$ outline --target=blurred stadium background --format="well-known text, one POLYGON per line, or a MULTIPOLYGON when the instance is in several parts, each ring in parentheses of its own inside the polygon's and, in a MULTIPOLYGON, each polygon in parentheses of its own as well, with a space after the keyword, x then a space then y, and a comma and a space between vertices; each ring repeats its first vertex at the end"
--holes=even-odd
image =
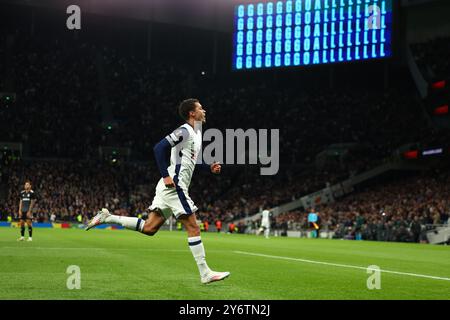
MULTIPOLYGON (((26 179, 31 179, 39 201, 34 209, 35 227, 79 228, 103 206, 120 215, 145 217, 145 210, 151 202, 159 175, 152 153, 153 145, 179 125, 175 106, 186 97, 198 97, 208 112, 207 128, 280 128, 280 170, 276 176, 260 176, 258 165, 225 165, 220 176, 211 177, 196 171, 189 193, 200 208, 198 216, 202 231, 215 232, 217 220, 223 224, 222 231, 253 235, 259 227, 260 213, 263 207, 273 207, 271 237, 315 237, 307 221, 307 214, 314 209, 320 216, 319 238, 442 244, 450 242, 450 116, 448 112, 450 71, 450 3, 446 1, 395 1, 392 10, 392 56, 346 63, 245 70, 236 70, 236 16, 238 1, 87 1, 0 1, 0 213, 0 241, 14 241, 15 234, 3 230, 16 226, 20 191, 26 179), (68 30, 66 7, 78 4, 82 10, 81 30, 68 30)), ((176 221, 169 221, 164 229, 178 230, 176 221)), ((37 230, 34 237, 39 241, 41 231, 37 230)))

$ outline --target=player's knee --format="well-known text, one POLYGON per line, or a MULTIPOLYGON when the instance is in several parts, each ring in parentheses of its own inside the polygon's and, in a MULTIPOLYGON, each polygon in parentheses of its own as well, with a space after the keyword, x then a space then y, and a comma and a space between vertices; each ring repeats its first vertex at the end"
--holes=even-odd
POLYGON ((158 231, 158 228, 155 227, 150 225, 145 225, 142 232, 147 235, 151 236, 155 235, 158 231))

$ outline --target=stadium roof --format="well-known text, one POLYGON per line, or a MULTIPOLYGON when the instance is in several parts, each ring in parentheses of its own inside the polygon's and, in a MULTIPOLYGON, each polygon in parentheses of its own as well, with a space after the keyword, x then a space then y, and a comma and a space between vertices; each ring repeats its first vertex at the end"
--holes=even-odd
MULTIPOLYGON (((81 11, 108 16, 117 16, 130 18, 192 27, 225 32, 231 32, 233 20, 233 9, 236 4, 248 2, 254 2, 257 0, 77 0, 76 4, 81 7, 81 11)), ((67 7, 74 4, 74 0, 0 0, 2 3, 12 3, 18 5, 23 5, 39 7, 55 8, 65 11, 67 7)), ((440 0, 402 0, 402 5, 407 6, 424 4, 436 2, 448 2, 440 0)))
POLYGON ((64 10, 64 14, 68 6, 75 4, 80 7, 81 11, 108 16, 117 16, 164 23, 228 32, 232 30, 232 18, 234 5, 243 1, 231 0, 123 0, 79 0, 75 2, 72 0, 1 0, 1 2, 28 6, 52 8, 64 10))

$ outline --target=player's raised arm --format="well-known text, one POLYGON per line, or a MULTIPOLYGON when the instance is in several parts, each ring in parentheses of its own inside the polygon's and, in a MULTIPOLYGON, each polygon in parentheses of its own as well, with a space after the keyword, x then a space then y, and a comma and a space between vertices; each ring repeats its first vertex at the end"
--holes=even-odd
POLYGON ((211 164, 208 164, 204 162, 196 164, 196 168, 197 168, 204 171, 209 171, 215 174, 219 174, 221 171, 221 165, 219 162, 215 162, 211 164))
POLYGON ((189 133, 185 128, 179 128, 164 138, 155 145, 153 149, 158 168, 166 186, 170 188, 175 187, 175 184, 172 178, 169 174, 168 171, 167 155, 169 150, 174 147, 181 142, 186 140, 189 133))

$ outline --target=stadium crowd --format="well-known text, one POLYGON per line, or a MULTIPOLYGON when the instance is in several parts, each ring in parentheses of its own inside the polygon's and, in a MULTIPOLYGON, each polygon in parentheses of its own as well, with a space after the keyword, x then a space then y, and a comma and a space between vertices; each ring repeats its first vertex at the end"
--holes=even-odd
POLYGON ((151 156, 153 145, 180 123, 175 110, 176 104, 188 95, 198 96, 209 114, 206 128, 217 128, 221 130, 228 128, 280 128, 280 160, 286 164, 312 162, 315 156, 327 146, 336 143, 363 143, 369 147, 367 158, 383 158, 402 143, 416 141, 428 134, 411 128, 423 128, 424 121, 418 101, 405 91, 357 90, 339 87, 334 90, 302 90, 299 84, 292 83, 288 85, 267 81, 257 81, 243 85, 212 77, 205 80, 200 74, 186 66, 180 66, 174 62, 150 63, 143 57, 126 55, 106 46, 98 47, 92 43, 70 40, 55 39, 44 41, 37 36, 27 37, 19 35, 14 62, 15 72, 21 76, 16 88, 19 98, 16 107, 2 112, 0 126, 2 141, 20 141, 30 148, 29 156, 37 157, 96 158, 98 146, 105 145, 131 148, 136 158, 146 162, 151 156), (105 128, 106 114, 102 108, 112 109, 113 118, 108 120, 116 124, 109 130, 105 128))
MULTIPOLYGON (((440 225, 449 224, 450 210, 450 172, 437 170, 437 171, 423 173, 415 177, 404 178, 395 182, 385 183, 350 195, 334 204, 321 206, 319 210, 320 222, 320 230, 334 233, 334 238, 371 240, 382 241, 417 242, 426 241, 425 233, 428 225, 440 225)), ((293 211, 276 216, 273 227, 279 230, 308 230, 307 211, 293 211)))
MULTIPOLYGON (((28 156, 40 159, 30 162, 20 161, 6 168, 8 191, 7 200, 0 211, 17 214, 18 194, 25 179, 31 179, 39 199, 35 210, 38 221, 61 220, 75 221, 80 213, 86 221, 101 207, 107 207, 119 215, 142 215, 150 203, 158 177, 152 153, 152 146, 180 124, 175 111, 176 104, 187 96, 198 96, 207 111, 207 128, 257 128, 280 128, 280 170, 277 176, 260 176, 257 167, 225 165, 222 176, 207 177, 205 172, 197 173, 192 182, 191 196, 198 205, 200 220, 220 220, 226 222, 256 213, 264 206, 272 207, 295 199, 377 165, 403 144, 422 140, 429 136, 419 102, 400 88, 388 91, 359 89, 355 91, 344 87, 333 90, 304 90, 297 83, 279 84, 269 81, 242 83, 211 77, 206 78, 196 70, 174 62, 150 63, 142 57, 122 54, 112 48, 74 40, 53 39, 49 41, 17 34, 13 69, 21 78, 16 82, 18 99, 14 108, 0 110, 0 141, 23 142, 28 156), (315 155, 334 143, 354 143, 367 146, 364 155, 356 155, 328 167, 315 168, 315 155), (133 159, 145 162, 141 164, 124 163, 117 166, 97 161, 99 146, 126 147, 132 149, 133 159), (107 130, 104 125, 109 109, 112 115, 111 121, 118 124, 107 130), (68 158, 73 160, 42 161, 42 158, 68 158)), ((345 237, 354 236, 357 221, 365 220, 358 230, 383 222, 386 226, 403 219, 408 225, 416 217, 423 219, 423 211, 403 215, 398 207, 391 208, 394 213, 389 221, 380 220, 376 209, 368 209, 366 203, 373 202, 384 208, 389 201, 376 190, 352 196, 359 203, 356 210, 348 199, 321 211, 328 227, 345 237)), ((291 213, 277 217, 277 223, 302 224, 301 215, 291 213)), ((377 233, 367 231, 365 237, 372 239, 377 233)))
POLYGON ((6 109, 0 108, 0 141, 22 142, 28 153, 34 157, 61 157, 84 158, 94 155, 99 144, 101 135, 99 130, 100 116, 96 88, 98 87, 95 67, 90 60, 92 47, 83 44, 72 46, 58 40, 46 41, 38 37, 26 36, 21 33, 16 42, 15 53, 11 63, 13 67, 16 86, 17 102, 14 106, 6 109))
POLYGON ((450 51, 450 37, 441 37, 421 43, 412 44, 411 47, 414 57, 418 65, 425 73, 428 79, 432 80, 437 80, 448 79, 450 76, 450 62, 448 58, 448 55, 450 51))

